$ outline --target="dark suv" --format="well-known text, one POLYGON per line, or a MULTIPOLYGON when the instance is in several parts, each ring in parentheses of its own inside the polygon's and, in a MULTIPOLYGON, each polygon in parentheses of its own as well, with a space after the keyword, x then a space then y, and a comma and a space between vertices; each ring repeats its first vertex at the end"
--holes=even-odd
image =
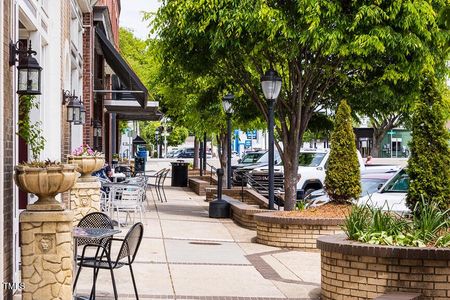
MULTIPOLYGON (((232 178, 234 186, 238 186, 247 185, 247 179, 245 176, 248 172, 256 168, 263 167, 268 165, 268 152, 264 150, 260 151, 249 152, 240 160, 238 165, 232 166, 233 178, 232 178), (247 154, 250 157, 246 158, 247 154)), ((277 150, 275 152, 275 158, 274 156, 275 163, 282 162, 277 150)))

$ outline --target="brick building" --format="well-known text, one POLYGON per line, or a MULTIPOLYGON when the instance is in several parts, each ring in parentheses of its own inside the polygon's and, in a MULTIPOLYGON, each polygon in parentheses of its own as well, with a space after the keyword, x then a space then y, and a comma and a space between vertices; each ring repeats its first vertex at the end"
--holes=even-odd
MULTIPOLYGON (((118 120, 157 119, 157 102, 147 107, 147 91, 135 74, 121 57, 118 48, 118 40, 120 8, 120 0, 0 0, 0 38, 2 67, 0 73, 0 214, 0 227, 2 231, 0 240, 0 279, 2 283, 20 283, 20 257, 18 216, 28 203, 33 202, 35 197, 19 191, 13 180, 14 165, 31 158, 29 146, 16 135, 19 108, 17 90, 17 67, 9 65, 10 51, 10 43, 20 42, 22 48, 30 44, 37 53, 35 57, 42 68, 41 95, 36 97, 40 106, 31 110, 31 122, 41 122, 42 133, 46 141, 45 147, 38 159, 42 160, 49 159, 64 162, 68 153, 83 143, 88 143, 103 151, 109 159, 117 150, 118 120), (86 111, 86 121, 82 126, 67 122, 66 107, 64 103, 63 91, 72 91, 83 100, 86 111), (94 121, 100 121, 102 125, 101 136, 94 136, 94 121)), ((11 299, 13 293, 17 292, 14 285, 7 286, 3 285, 0 295, 3 299, 11 299)), ((67 201, 68 195, 63 195, 60 201, 67 201)))

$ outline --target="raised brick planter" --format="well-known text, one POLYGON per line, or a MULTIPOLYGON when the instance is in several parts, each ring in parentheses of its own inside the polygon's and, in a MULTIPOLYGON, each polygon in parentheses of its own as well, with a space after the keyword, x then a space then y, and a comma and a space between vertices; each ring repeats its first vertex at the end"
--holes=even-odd
POLYGON ((316 239, 321 236, 342 233, 341 226, 345 219, 308 218, 296 217, 289 217, 278 215, 278 212, 271 212, 258 214, 254 216, 257 226, 257 242, 262 244, 284 248, 292 248, 310 251, 319 251, 316 247, 316 239))
MULTIPOLYGON (((227 196, 243 202, 250 205, 256 205, 262 208, 268 208, 268 199, 263 196, 257 192, 251 189, 246 188, 242 189, 241 187, 234 187, 231 189, 222 189, 222 194, 227 196), (243 191, 243 197, 241 196, 243 191)), ((214 200, 217 196, 217 188, 206 188, 206 201, 209 202, 214 200)))
POLYGON ((439 300, 450 299, 450 248, 427 248, 386 246, 366 244, 348 240, 345 235, 330 236, 320 237, 317 242, 317 246, 321 251, 322 299, 372 299, 387 293, 396 291, 422 294, 424 300, 439 300))
POLYGON ((204 190, 208 187, 212 187, 211 186, 209 183, 209 181, 205 181, 201 179, 197 178, 189 178, 188 181, 188 185, 190 189, 198 195, 202 196, 206 195, 206 191, 204 190))
POLYGON ((256 230, 256 222, 254 219, 255 214, 264 212, 268 212, 269 210, 260 208, 256 205, 251 205, 239 201, 224 195, 223 199, 229 202, 231 206, 231 218, 239 225, 247 229, 256 230))

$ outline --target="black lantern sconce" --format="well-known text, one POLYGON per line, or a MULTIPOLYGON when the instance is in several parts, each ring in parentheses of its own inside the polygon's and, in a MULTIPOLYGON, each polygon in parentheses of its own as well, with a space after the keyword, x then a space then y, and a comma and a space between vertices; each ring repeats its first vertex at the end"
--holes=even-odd
POLYGON ((83 101, 80 98, 79 102, 80 106, 80 116, 79 121, 74 122, 75 125, 84 125, 86 122, 86 112, 83 101))
POLYGON ((96 119, 92 121, 93 129, 93 136, 98 138, 102 137, 102 124, 100 120, 96 119))
POLYGON ((63 91, 63 100, 62 104, 67 106, 67 122, 72 123, 76 125, 82 124, 82 119, 85 118, 85 111, 83 115, 82 111, 84 108, 81 102, 75 94, 75 90, 71 95, 70 91, 64 90, 63 91))
POLYGON ((18 82, 17 93, 20 95, 41 95, 41 73, 42 69, 35 58, 32 56, 38 54, 31 47, 31 42, 28 42, 29 46, 28 50, 20 48, 20 42, 15 43, 11 42, 10 45, 10 66, 12 66, 19 62, 17 66, 18 72, 18 82))

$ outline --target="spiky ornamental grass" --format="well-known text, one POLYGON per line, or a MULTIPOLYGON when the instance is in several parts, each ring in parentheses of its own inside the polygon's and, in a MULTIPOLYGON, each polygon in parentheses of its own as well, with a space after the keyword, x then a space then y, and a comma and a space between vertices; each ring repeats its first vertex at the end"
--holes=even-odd
POLYGON ((326 190, 331 200, 338 203, 342 203, 350 201, 359 197, 361 193, 360 176, 360 169, 355 141, 355 136, 353 130, 351 114, 351 109, 345 100, 342 100, 336 112, 334 130, 331 136, 331 150, 326 173, 325 184, 326 190))

